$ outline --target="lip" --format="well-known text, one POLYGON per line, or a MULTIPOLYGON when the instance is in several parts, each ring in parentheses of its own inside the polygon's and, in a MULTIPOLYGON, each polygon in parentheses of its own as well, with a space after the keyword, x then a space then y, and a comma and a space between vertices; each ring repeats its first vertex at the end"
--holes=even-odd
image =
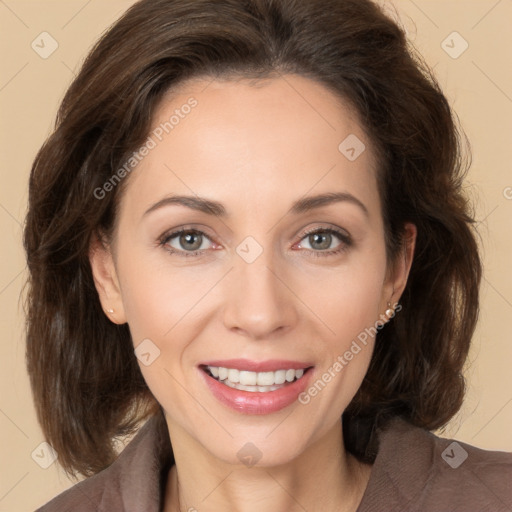
MULTIPOLYGON (((239 390, 225 385, 221 383, 209 375, 201 366, 197 368, 209 390, 218 401, 224 405, 240 413, 251 415, 261 415, 268 414, 282 410, 297 401, 298 395, 305 390, 311 379, 313 372, 313 367, 309 366, 303 375, 300 379, 288 384, 277 390, 265 392, 252 392, 239 390)), ((228 363, 228 361, 209 362, 208 366, 222 366, 228 363)), ((275 361, 266 361, 263 365, 264 368, 268 368, 275 367, 275 361)), ((295 369, 306 368, 306 366, 300 366, 296 368, 292 366, 284 366, 288 369, 295 369)), ((247 369, 247 366, 239 367, 235 365, 231 368, 247 369)), ((277 369, 284 369, 283 366, 278 366, 277 369)), ((231 364, 235 360, 229 360, 231 364)), ((275 371, 270 369, 266 371, 275 371)), ((239 362, 243 360, 236 360, 239 362)))
POLYGON ((241 359, 220 360, 203 362, 198 366, 208 366, 229 368, 256 372, 275 371, 285 369, 305 369, 314 365, 310 362, 305 362, 286 360, 281 360, 273 359, 259 362, 241 358, 241 359))

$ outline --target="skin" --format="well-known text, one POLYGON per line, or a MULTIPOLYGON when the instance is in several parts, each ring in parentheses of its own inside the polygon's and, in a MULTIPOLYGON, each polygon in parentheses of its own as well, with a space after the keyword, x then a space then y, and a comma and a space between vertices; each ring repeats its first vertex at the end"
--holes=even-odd
POLYGON ((348 349, 357 335, 380 320, 389 303, 396 304, 405 286, 414 251, 416 227, 407 223, 403 253, 392 266, 386 259, 381 205, 376 180, 375 159, 371 144, 350 107, 318 83, 292 74, 255 84, 247 79, 226 81, 194 80, 169 93, 156 109, 153 129, 193 96, 199 104, 145 157, 127 180, 112 246, 104 247, 95 240, 91 245, 90 258, 96 285, 104 309, 114 323, 128 323, 135 347, 148 338, 161 352, 148 367, 138 362, 149 388, 165 410, 176 461, 167 481, 165 510, 236 511, 356 511, 368 482, 372 466, 361 464, 344 449, 340 416, 361 385, 369 364, 375 340, 370 337, 366 346, 306 405, 295 402, 281 411, 262 415, 242 414, 223 405, 206 389, 196 365, 209 359, 245 358, 254 360, 289 359, 314 362, 314 382, 348 349), (178 205, 168 205, 143 215, 153 204, 172 194, 196 195, 221 202, 229 215, 222 219, 178 205), (337 202, 296 215, 287 212, 294 201, 303 197, 334 191, 350 193, 365 205, 367 212, 350 201, 337 202), (206 236, 187 242, 204 250, 201 255, 185 257, 169 253, 165 248, 193 252, 179 235, 161 246, 157 240, 165 233, 180 227, 202 230, 206 236), (349 134, 355 134, 367 147, 355 161, 349 161, 337 148, 349 134), (339 228, 353 240, 348 246, 334 234, 323 243, 303 233, 310 228, 339 228), (264 251, 249 264, 235 250, 250 235, 264 251), (236 455, 247 442, 253 443, 263 455, 257 464, 247 468, 236 455), (327 245, 327 251, 345 247, 340 253, 315 257, 327 245))

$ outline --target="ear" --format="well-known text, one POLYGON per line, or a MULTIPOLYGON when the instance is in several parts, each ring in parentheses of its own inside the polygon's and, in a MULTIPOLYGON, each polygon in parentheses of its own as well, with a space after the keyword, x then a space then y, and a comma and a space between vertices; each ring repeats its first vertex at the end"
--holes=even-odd
POLYGON ((387 275, 386 281, 383 288, 383 294, 381 308, 381 312, 388 309, 387 303, 391 303, 391 309, 395 309, 395 306, 398 302, 406 286, 413 259, 417 234, 417 229, 415 225, 407 222, 404 226, 404 234, 402 250, 393 265, 391 265, 387 275))
POLYGON ((96 234, 93 234, 89 247, 89 259, 95 284, 103 310, 107 316, 113 323, 120 324, 126 323, 126 319, 120 286, 116 271, 112 249, 107 243, 96 234))

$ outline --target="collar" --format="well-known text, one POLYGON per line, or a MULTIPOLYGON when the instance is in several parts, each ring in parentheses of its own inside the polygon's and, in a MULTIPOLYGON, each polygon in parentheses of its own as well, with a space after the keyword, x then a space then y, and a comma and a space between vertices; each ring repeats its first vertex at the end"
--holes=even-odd
MULTIPOLYGON (((413 500, 424 489, 436 466, 433 461, 436 436, 427 430, 416 427, 399 417, 393 417, 378 432, 378 451, 367 486, 357 512, 366 512, 380 510, 382 503, 382 497, 386 496, 386 506, 399 508, 413 500)), ((126 511, 160 512, 163 502, 168 471, 174 463, 171 444, 163 411, 148 420, 107 471, 119 466, 119 480, 120 488, 116 490, 122 497, 122 505, 126 511)))

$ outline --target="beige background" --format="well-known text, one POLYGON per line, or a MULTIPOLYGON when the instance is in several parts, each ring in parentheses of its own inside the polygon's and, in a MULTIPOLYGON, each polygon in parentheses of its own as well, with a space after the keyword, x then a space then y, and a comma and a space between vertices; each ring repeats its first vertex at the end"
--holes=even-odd
MULTIPOLYGON (((485 277, 483 282, 481 316, 468 367, 468 393, 464 407, 443 434, 483 448, 512 451, 512 340, 508 321, 512 314, 512 276, 510 269, 512 250, 512 68, 510 64, 512 0, 441 1, 427 0, 397 0, 387 6, 395 5, 412 40, 434 69, 446 94, 455 108, 472 143, 474 159, 468 182, 471 195, 476 200, 484 251, 485 277), (469 46, 459 57, 453 58, 463 47, 465 39, 469 46), (456 30, 462 37, 450 35, 456 30)), ((129 0, 0 0, 1 74, 0 79, 1 139, 0 231, 1 235, 0 298, 1 373, 0 424, 1 439, 0 512, 31 511, 71 485, 56 463, 43 470, 30 456, 43 440, 35 415, 24 360, 23 317, 19 297, 26 273, 21 240, 23 218, 26 206, 28 172, 36 152, 50 132, 59 101, 87 52, 101 33, 133 2, 129 0), (30 46, 42 32, 48 32, 58 43, 57 51, 44 60, 30 46)))

